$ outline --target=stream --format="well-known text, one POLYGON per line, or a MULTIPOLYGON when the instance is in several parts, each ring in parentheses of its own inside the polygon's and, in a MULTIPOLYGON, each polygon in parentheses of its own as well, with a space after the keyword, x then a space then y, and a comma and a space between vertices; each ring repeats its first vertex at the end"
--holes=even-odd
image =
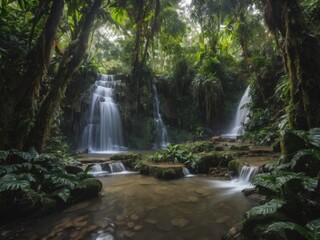
POLYGON ((240 191, 230 191, 230 188, 217 187, 215 178, 208 176, 196 176, 168 181, 162 181, 149 177, 137 174, 122 175, 118 174, 100 178, 103 184, 103 188, 101 192, 101 197, 82 202, 72 206, 59 213, 54 214, 36 221, 24 229, 17 239, 77 239, 110 240, 134 239, 141 240, 200 240, 219 239, 231 227, 243 218, 243 214, 254 205, 245 198, 240 191))

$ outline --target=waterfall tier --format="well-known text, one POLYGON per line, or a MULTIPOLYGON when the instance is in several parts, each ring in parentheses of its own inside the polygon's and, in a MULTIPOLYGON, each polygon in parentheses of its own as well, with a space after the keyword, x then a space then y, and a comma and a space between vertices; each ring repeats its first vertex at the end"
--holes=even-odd
POLYGON ((251 96, 249 95, 250 91, 250 86, 248 86, 245 91, 238 105, 237 110, 232 128, 231 129, 228 134, 223 134, 223 136, 228 137, 236 137, 243 134, 244 133, 243 124, 246 124, 248 121, 249 110, 246 105, 248 103, 251 101, 251 96))
POLYGON ((88 122, 83 131, 82 144, 82 149, 87 149, 89 153, 100 152, 118 152, 125 149, 124 144, 123 137, 122 122, 118 106, 114 99, 114 91, 117 81, 113 75, 107 75, 101 74, 99 79, 94 84, 91 98, 91 102, 88 119, 88 122))
POLYGON ((162 119, 160 112, 160 103, 156 86, 153 83, 152 87, 153 99, 153 114, 155 130, 155 135, 154 148, 157 149, 162 149, 168 147, 169 143, 168 139, 168 135, 166 127, 162 119))

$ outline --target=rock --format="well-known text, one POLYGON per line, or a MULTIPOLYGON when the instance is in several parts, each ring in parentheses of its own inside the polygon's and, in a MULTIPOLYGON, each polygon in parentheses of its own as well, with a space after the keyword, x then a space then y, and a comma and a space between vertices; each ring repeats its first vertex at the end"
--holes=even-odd
POLYGON ((102 188, 102 183, 97 179, 93 178, 90 178, 82 180, 76 188, 71 191, 71 197, 74 202, 91 198, 98 195, 102 188))
POLYGON ((123 233, 125 237, 132 238, 133 237, 135 233, 131 231, 124 231, 123 233))
POLYGON ((244 164, 237 160, 231 160, 228 164, 228 168, 232 171, 236 173, 238 175, 240 175, 241 169, 243 165, 244 164))
POLYGON ((136 221, 140 218, 139 217, 137 214, 132 214, 130 218, 131 220, 136 221))
POLYGON ((256 192, 256 188, 245 188, 247 189, 243 189, 242 191, 245 196, 248 196, 254 194, 256 192))
POLYGON ((208 173, 210 168, 214 168, 219 166, 222 167, 227 167, 229 162, 233 159, 233 155, 231 153, 227 154, 228 153, 222 153, 214 151, 207 153, 199 154, 199 158, 196 163, 196 168, 198 173, 206 174, 208 173))
POLYGON ((162 179, 167 180, 180 178, 184 177, 183 170, 184 165, 182 164, 174 164, 170 163, 164 164, 155 164, 143 163, 142 165, 141 163, 140 173, 146 175, 153 176, 158 179, 162 179))
POLYGON ((144 227, 141 225, 137 225, 134 227, 134 231, 138 231, 142 229, 144 227))
POLYGON ((133 228, 135 226, 134 222, 128 222, 127 224, 128 228, 133 228))
POLYGON ((155 224, 158 222, 156 220, 148 218, 149 219, 145 219, 145 223, 146 222, 150 224, 155 224))
POLYGON ((218 218, 216 221, 218 224, 220 224, 224 223, 230 219, 230 216, 225 216, 218 218))
POLYGON ((72 165, 68 165, 66 166, 65 167, 65 171, 66 169, 67 173, 76 175, 77 174, 83 172, 83 169, 81 167, 72 165))
POLYGON ((44 216, 52 213, 56 211, 56 206, 57 204, 55 200, 47 197, 43 197, 42 201, 41 202, 40 213, 41 211, 41 216, 44 216))
POLYGON ((255 193, 248 196, 248 198, 254 202, 261 203, 265 201, 266 200, 266 196, 259 194, 255 193))
POLYGON ((281 135, 281 139, 280 141, 283 159, 282 158, 282 163, 289 163, 297 151, 304 149, 307 147, 307 144, 304 139, 303 139, 293 132, 288 130, 286 131, 284 131, 281 135))
POLYGON ((184 227, 189 223, 189 221, 183 218, 175 218, 171 220, 171 223, 173 226, 184 227))
POLYGON ((122 215, 118 215, 117 217, 116 215, 116 220, 118 221, 122 221, 126 218, 122 215))

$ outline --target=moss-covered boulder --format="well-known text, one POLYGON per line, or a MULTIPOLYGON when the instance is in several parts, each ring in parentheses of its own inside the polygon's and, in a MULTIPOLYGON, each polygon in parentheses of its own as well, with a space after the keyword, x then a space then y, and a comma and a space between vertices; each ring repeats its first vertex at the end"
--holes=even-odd
POLYGON ((233 155, 229 153, 219 152, 212 152, 208 153, 200 154, 195 167, 197 173, 207 174, 208 173, 210 168, 221 166, 219 167, 227 167, 230 160, 231 161, 233 159, 233 155))
POLYGON ((281 135, 280 146, 281 144, 282 158, 282 163, 286 163, 290 162, 293 157, 297 151, 304 149, 307 147, 307 144, 305 140, 293 131, 284 131, 281 135))
POLYGON ((239 176, 241 171, 241 169, 243 165, 244 164, 237 160, 231 160, 230 162, 229 160, 228 167, 229 169, 234 172, 239 176))
POLYGON ((134 169, 137 161, 141 159, 142 155, 140 153, 136 153, 135 152, 131 153, 121 154, 116 154, 110 157, 110 161, 111 160, 121 161, 124 165, 126 168, 130 169, 134 169))
POLYGON ((180 144, 178 144, 180 150, 181 149, 192 153, 209 152, 215 149, 215 145, 213 142, 209 141, 196 141, 196 142, 180 144))
POLYGON ((140 167, 140 173, 144 175, 152 176, 158 179, 162 179, 167 180, 176 179, 180 178, 184 176, 183 169, 184 165, 180 164, 174 164, 166 163, 158 164, 143 163, 140 167))

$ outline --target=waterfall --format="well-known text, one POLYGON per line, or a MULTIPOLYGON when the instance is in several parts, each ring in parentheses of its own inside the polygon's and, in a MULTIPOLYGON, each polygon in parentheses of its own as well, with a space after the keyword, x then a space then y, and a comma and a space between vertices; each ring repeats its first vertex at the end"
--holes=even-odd
POLYGON ((160 103, 158 95, 156 86, 153 83, 152 87, 153 97, 153 113, 155 129, 155 138, 154 147, 162 149, 167 147, 169 144, 168 139, 168 135, 166 127, 162 119, 160 112, 160 103))
POLYGON ((113 75, 100 74, 100 78, 94 83, 91 99, 91 103, 89 111, 88 122, 83 131, 82 142, 82 147, 90 152, 116 152, 124 149, 122 122, 118 106, 115 102, 113 94, 117 83, 113 75))
POLYGON ((243 166, 241 169, 240 174, 238 180, 240 182, 246 184, 251 183, 251 181, 256 174, 258 173, 259 169, 259 167, 255 166, 243 166))
POLYGON ((215 185, 215 187, 228 189, 225 194, 227 194, 226 195, 235 193, 243 190, 243 189, 255 187, 250 183, 259 170, 259 166, 243 166, 241 169, 239 177, 230 181, 224 181, 216 180, 211 182, 215 185))
POLYGON ((88 173, 94 176, 104 176, 109 174, 109 172, 104 170, 103 169, 101 164, 97 163, 98 164, 94 164, 93 167, 92 165, 90 171, 88 173))
POLYGON ((103 171, 101 164, 96 164, 92 166, 90 172, 99 172, 103 171))
POLYGON ((236 114, 234 122, 232 129, 230 133, 225 135, 236 136, 238 136, 243 134, 244 133, 243 124, 247 123, 248 121, 248 119, 249 109, 244 105, 250 102, 251 98, 251 97, 249 94, 250 90, 250 86, 248 86, 245 91, 239 103, 236 114))
POLYGON ((117 162, 109 163, 108 165, 111 173, 120 172, 122 172, 126 170, 125 167, 121 161, 119 161, 117 162))
POLYGON ((182 170, 185 177, 190 176, 191 176, 189 169, 185 167, 183 167, 182 170))

